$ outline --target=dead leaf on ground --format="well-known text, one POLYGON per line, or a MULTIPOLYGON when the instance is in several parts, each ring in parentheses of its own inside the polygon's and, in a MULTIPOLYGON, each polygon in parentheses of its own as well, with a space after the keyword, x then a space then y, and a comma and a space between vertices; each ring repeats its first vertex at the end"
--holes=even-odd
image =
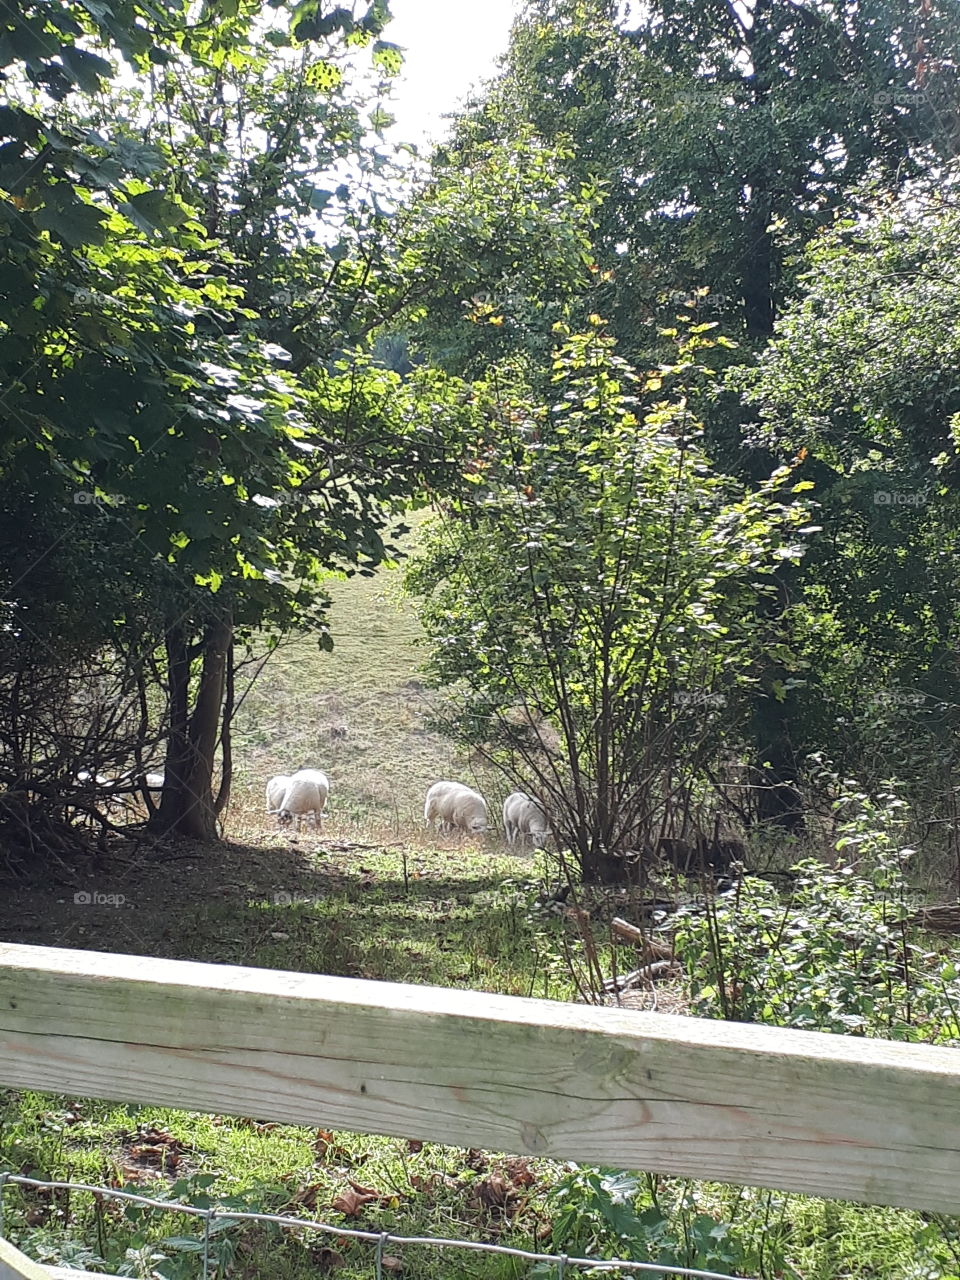
POLYGON ((498 1209, 506 1213, 516 1204, 518 1197, 517 1189, 509 1179, 500 1173, 493 1173, 478 1183, 474 1189, 473 1196, 480 1207, 487 1209, 498 1209))
POLYGON ((412 1155, 422 1151, 424 1144, 421 1140, 408 1139, 408 1150, 412 1155))
POLYGON ((139 1186, 150 1183, 154 1184, 161 1176, 159 1170, 138 1165, 122 1163, 108 1182, 108 1186, 117 1189, 132 1186, 139 1186))
POLYGON ((338 1195, 332 1202, 332 1208, 349 1217, 358 1216, 362 1208, 369 1203, 380 1200, 380 1196, 376 1193, 361 1193, 350 1186, 338 1195))
POLYGON ((260 1122, 248 1117, 232 1117, 214 1116, 212 1124, 217 1127, 228 1126, 244 1128, 260 1134, 273 1131, 280 1127, 277 1123, 269 1122, 260 1122))
POLYGON ((363 1186, 352 1179, 348 1179, 349 1185, 360 1195, 378 1197, 385 1199, 390 1198, 380 1193, 373 1188, 363 1186))
POLYGON ((327 1162, 342 1165, 348 1165, 356 1163, 363 1163, 362 1159, 355 1160, 349 1150, 338 1140, 333 1132, 323 1129, 317 1129, 313 1145, 316 1162, 327 1162))
POLYGON ((422 1194, 428 1194, 440 1186, 450 1189, 456 1189, 462 1185, 456 1178, 444 1173, 433 1172, 427 1175, 411 1174, 409 1178, 409 1183, 412 1189, 422 1194))
POLYGON ((384 1255, 381 1259, 381 1265, 386 1271, 399 1272, 402 1268, 403 1264, 401 1259, 393 1255, 384 1255))
POLYGON ((314 1212, 317 1208, 318 1197, 323 1188, 317 1183, 311 1183, 303 1186, 296 1190, 291 1197, 286 1208, 291 1209, 297 1207, 303 1207, 314 1212))
POLYGON ((465 1159, 465 1163, 467 1167, 477 1172, 485 1172, 489 1166, 489 1161, 485 1153, 481 1149, 472 1148, 467 1151, 465 1159))
POLYGON ((504 1168, 506 1173, 515 1186, 525 1188, 533 1186, 536 1182, 536 1177, 527 1159, 520 1157, 505 1161, 504 1168))
POLYGON ((167 1131, 152 1127, 141 1127, 130 1141, 128 1149, 128 1159, 150 1167, 175 1171, 184 1148, 178 1139, 167 1131))
POLYGON ((135 1144, 130 1149, 130 1158, 155 1168, 175 1171, 179 1163, 179 1156, 176 1150, 161 1145, 135 1144))

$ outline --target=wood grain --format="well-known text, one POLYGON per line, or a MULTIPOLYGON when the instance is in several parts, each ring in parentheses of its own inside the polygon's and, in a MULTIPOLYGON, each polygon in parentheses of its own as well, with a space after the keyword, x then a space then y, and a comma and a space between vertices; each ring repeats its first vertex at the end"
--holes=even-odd
POLYGON ((949 1213, 960 1213, 960 1054, 954 1050, 426 987, 0 943, 0 1085, 254 1117, 263 1120, 425 1139, 519 1154, 532 1154, 949 1213))

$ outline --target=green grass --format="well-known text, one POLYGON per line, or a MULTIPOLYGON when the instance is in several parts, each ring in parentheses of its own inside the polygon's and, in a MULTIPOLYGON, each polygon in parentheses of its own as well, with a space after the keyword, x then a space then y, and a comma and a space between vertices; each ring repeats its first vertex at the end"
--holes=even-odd
POLYGON ((177 924, 193 958, 342 976, 470 988, 487 991, 566 1000, 575 997, 575 988, 561 960, 563 923, 552 916, 527 910, 525 885, 549 879, 545 864, 470 848, 443 850, 409 844, 402 850, 365 850, 323 859, 320 865, 291 867, 268 888, 255 885, 242 910, 228 897, 181 908, 177 924))
MULTIPOLYGON (((238 796, 258 806, 262 804, 262 786, 269 776, 305 765, 324 769, 331 778, 331 811, 340 817, 362 823, 372 820, 401 827, 420 820, 426 788, 440 777, 452 776, 472 783, 477 772, 447 739, 431 731, 428 722, 439 695, 427 688, 419 668, 425 655, 421 646, 422 634, 411 603, 402 596, 402 568, 383 568, 373 576, 330 581, 333 652, 321 652, 314 637, 302 636, 284 644, 268 661, 262 675, 243 702, 234 731, 238 796)), ((401 545, 411 549, 410 536, 401 545)))

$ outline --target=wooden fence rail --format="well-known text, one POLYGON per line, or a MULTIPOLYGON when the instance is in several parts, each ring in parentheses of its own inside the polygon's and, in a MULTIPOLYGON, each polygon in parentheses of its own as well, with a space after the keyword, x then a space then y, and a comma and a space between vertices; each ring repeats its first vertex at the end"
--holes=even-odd
POLYGON ((7 1241, 0 1239, 0 1280, 119 1280, 119 1278, 72 1269, 42 1266, 25 1255, 7 1241))
POLYGON ((918 1046, 437 988, 0 943, 0 1085, 473 1146, 949 1213, 960 1213, 960 1052, 951 1048, 918 1046))

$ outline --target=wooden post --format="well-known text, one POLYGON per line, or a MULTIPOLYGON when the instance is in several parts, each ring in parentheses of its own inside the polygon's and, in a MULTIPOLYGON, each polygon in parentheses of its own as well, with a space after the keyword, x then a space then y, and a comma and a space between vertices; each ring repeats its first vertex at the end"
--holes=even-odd
POLYGON ((960 1053, 956 1050, 427 987, 0 943, 0 1085, 254 1117, 262 1120, 400 1136, 806 1193, 953 1214, 960 1212, 960 1053))

